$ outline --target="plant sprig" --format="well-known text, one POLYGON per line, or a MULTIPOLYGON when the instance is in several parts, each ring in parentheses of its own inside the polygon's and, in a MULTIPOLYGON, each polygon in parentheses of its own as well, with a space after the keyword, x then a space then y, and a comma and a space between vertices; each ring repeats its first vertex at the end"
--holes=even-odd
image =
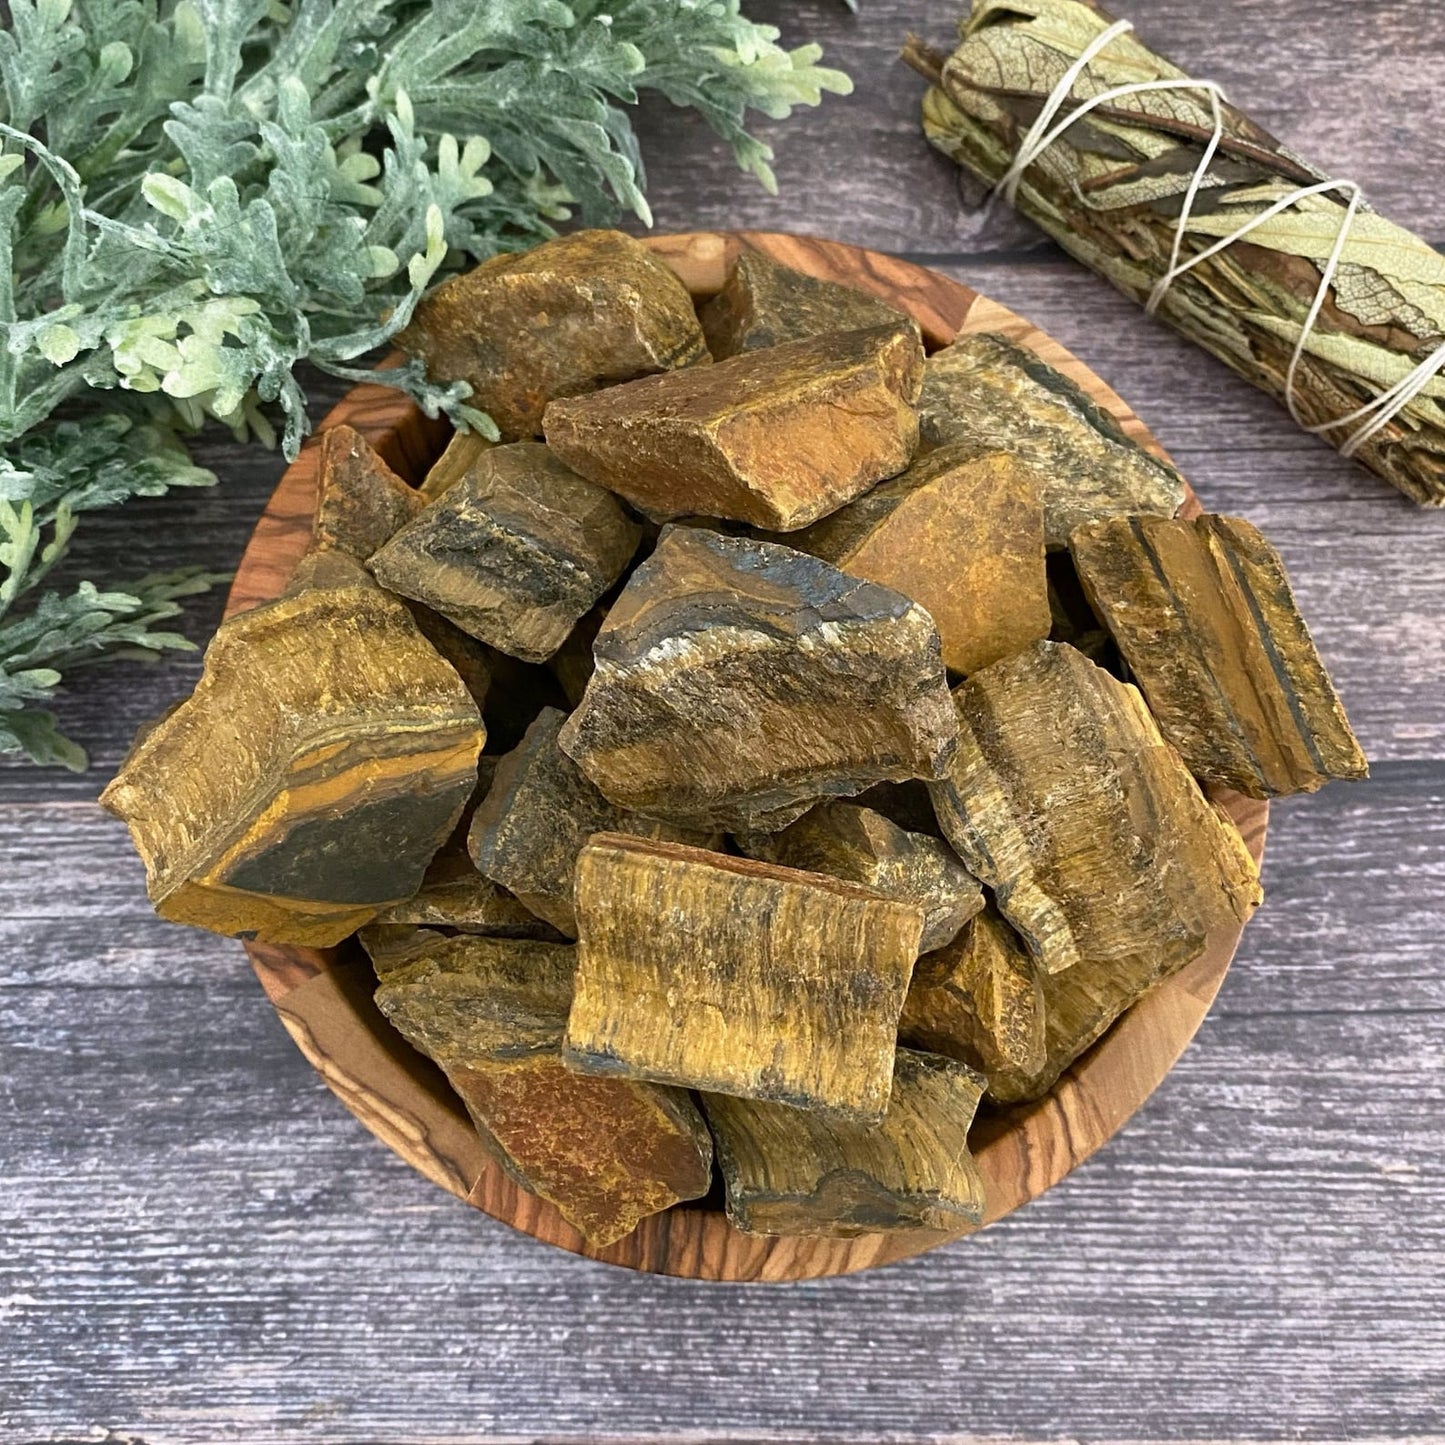
MULTIPOLYGON (((780 118, 850 84, 809 46, 783 50, 776 29, 749 21, 732 0, 126 0, 10 0, 10 28, 0 32, 0 625, 0 750, 79 767, 84 756, 42 709, 69 667, 104 656, 157 653, 183 640, 155 626, 199 580, 155 579, 127 588, 38 589, 63 557, 82 512, 215 479, 189 461, 184 439, 209 419, 295 454, 308 427, 299 361, 348 379, 401 328, 437 273, 545 238, 569 218, 605 225, 626 211, 648 221, 643 163, 627 109, 648 89, 699 112, 764 186, 773 187, 770 149, 746 129, 750 112, 780 118)), ((491 420, 468 405, 466 385, 433 386, 411 365, 388 375, 430 413, 488 432, 491 420)))

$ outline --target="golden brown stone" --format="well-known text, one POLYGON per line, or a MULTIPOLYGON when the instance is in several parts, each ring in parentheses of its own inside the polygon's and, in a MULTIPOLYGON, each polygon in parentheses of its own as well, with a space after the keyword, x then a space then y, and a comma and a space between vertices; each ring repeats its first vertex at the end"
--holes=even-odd
POLYGON ((909 324, 872 328, 745 353, 711 366, 649 377, 596 394, 553 403, 544 419, 548 443, 569 466, 659 520, 689 515, 729 518, 777 530, 796 530, 830 512, 909 464, 917 443, 916 402, 923 356, 917 333, 909 324))
POLYGON ((473 816, 467 845, 478 870, 510 891, 520 903, 570 938, 577 934, 573 900, 573 875, 577 855, 593 833, 614 832, 685 842, 705 848, 721 842, 720 835, 694 832, 634 814, 607 801, 558 745, 558 735, 566 718, 562 712, 549 708, 538 715, 517 747, 500 759, 493 783, 473 816))
POLYGON ((945 664, 953 671, 967 674, 1048 635, 1050 616, 1044 558, 1043 514, 1038 480, 1029 465, 1000 452, 979 452, 967 446, 939 448, 918 458, 905 472, 875 487, 839 511, 785 539, 788 544, 830 562, 852 575, 892 587, 925 607, 938 627, 945 664))
POLYGON ((376 1003, 408 1041, 439 1064, 462 1099, 487 1147, 523 1186, 552 1203, 593 1245, 605 1245, 630 1233, 642 1219, 682 1200, 701 1196, 709 1188, 712 1150, 707 1128, 686 1092, 628 1080, 581 1077, 561 1065, 559 1052, 572 990, 573 948, 529 941, 459 937, 440 941, 384 974, 376 1003))
POLYGON ((828 334, 896 323, 908 319, 905 312, 869 292, 844 284, 810 276, 782 265, 755 251, 742 251, 721 290, 698 310, 712 358, 719 360, 748 351, 828 334))
POLYGON ((416 892, 428 864, 455 825, 474 786, 483 732, 477 708, 458 677, 424 639, 404 606, 374 585, 352 558, 324 551, 302 562, 295 592, 224 622, 206 652, 203 674, 193 694, 141 740, 101 799, 126 824, 147 869, 147 891, 161 916, 229 934, 253 933, 265 940, 322 946, 336 943, 386 906, 416 892))
POLYGON ((828 564, 776 545, 689 528, 666 528, 653 556, 638 568, 610 612, 593 648, 597 667, 582 702, 561 733, 561 745, 608 798, 623 807, 705 830, 760 831, 785 826, 821 797, 852 794, 878 781, 941 776, 956 741, 957 724, 947 692, 936 629, 924 609, 895 592, 845 575, 828 564))
POLYGON ((1236 518, 1207 515, 1191 520, 1139 516, 1106 519, 1075 530, 1069 545, 1089 598, 1106 622, 1162 730, 1197 777, 1260 798, 1315 791, 1330 778, 1363 778, 1369 768, 1294 600, 1280 556, 1252 524, 1236 518))
POLYGON ((480 451, 468 472, 370 558, 370 569, 384 587, 421 602, 495 648, 526 661, 542 662, 559 648, 582 616, 621 575, 642 537, 612 494, 576 475, 541 444, 526 442, 480 451))
POLYGON ((551 240, 526 251, 499 255, 427 292, 398 343, 424 362, 429 376, 438 382, 467 381, 472 389, 469 404, 489 414, 507 440, 538 436, 548 402, 709 359, 688 291, 670 270, 637 241, 617 231, 588 230, 551 240))
MULTIPOLYGON (((1044 997, 1039 964, 993 908, 980 913, 953 942, 918 959, 900 1023, 900 1041, 962 1061, 987 1076, 989 1098, 1004 1103, 1031 1096, 1031 1085, 1047 1064, 1044 997)), ((1058 977, 1068 977, 1082 970, 1082 965, 1058 977)))
POLYGON ((372 922, 359 929, 355 936, 370 960, 377 978, 383 979, 422 956, 450 936, 444 930, 408 924, 372 922))
POLYGON ((985 1201, 983 1181, 968 1148, 968 1131, 983 1088, 983 1077, 958 1062, 934 1054, 897 1050, 890 1102, 880 1124, 847 1123, 783 1105, 705 1094, 702 1104, 715 1138, 729 1221, 743 1233, 843 1238, 884 1231, 922 1229, 962 1232, 981 1223, 985 1201))
POLYGON ((1049 973, 1087 962, 1127 968, 1142 956, 1161 974, 1198 956, 1210 926, 1244 921, 1260 900, 1256 868, 1234 826, 1212 809, 1172 748, 1163 741, 1136 688, 1121 683, 1066 644, 1044 642, 975 674, 954 691, 963 735, 947 780, 932 786, 934 805, 943 830, 970 870, 995 892, 999 908, 1049 973))
POLYGON ((393 472, 360 433, 346 424, 328 428, 319 440, 318 501, 313 526, 313 547, 336 548, 363 562, 422 507, 421 495, 393 472))
POLYGON ((824 874, 856 882, 924 909, 925 922, 919 948, 924 952, 944 947, 985 904, 980 886, 947 845, 935 838, 902 829, 878 812, 849 802, 831 801, 819 805, 778 833, 741 835, 736 841, 744 855, 772 864, 824 874))
POLYGON ((1082 389, 1034 355, 995 333, 967 335, 928 358, 919 402, 921 437, 925 448, 954 443, 970 445, 980 451, 1007 451, 1041 477, 1046 541, 1051 546, 1063 546, 1074 527, 1101 516, 1128 513, 1174 514, 1184 497, 1184 482, 1177 472, 1139 447, 1082 389))
POLYGON ((438 499, 469 474, 481 454, 496 444, 474 432, 457 431, 453 433, 442 454, 432 465, 417 491, 425 506, 438 499))
POLYGON ((478 872, 464 851, 458 854, 445 848, 429 868, 416 895, 377 914, 372 926, 408 925, 450 929, 484 936, 524 938, 561 942, 564 936, 498 884, 478 872))
POLYGON ((620 1075, 816 1109, 837 1117, 877 1121, 887 1105, 897 1024, 921 933, 922 910, 853 883, 663 842, 603 833, 596 836, 577 858, 575 901, 579 933, 576 993, 567 1027, 566 1058, 588 1073, 620 1075))

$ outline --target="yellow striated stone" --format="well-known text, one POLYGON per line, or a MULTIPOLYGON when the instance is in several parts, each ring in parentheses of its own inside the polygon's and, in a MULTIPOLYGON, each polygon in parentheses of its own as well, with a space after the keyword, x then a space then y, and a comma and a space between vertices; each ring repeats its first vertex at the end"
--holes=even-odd
POLYGON ((376 996, 378 1006, 409 1042, 441 1066, 491 1152, 524 1188, 551 1202, 594 1245, 606 1245, 630 1233, 641 1220, 678 1202, 706 1194, 711 1178, 712 1141, 697 1109, 685 1091, 622 1079, 584 1077, 565 1068, 558 1057, 572 992, 573 948, 523 940, 459 937, 427 941, 409 954, 388 957, 376 996))
POLYGON ((962 337, 927 359, 919 404, 922 444, 927 448, 950 444, 969 445, 981 452, 1005 451, 1030 466, 1043 482, 1041 494, 1047 545, 1063 547, 1074 527, 1101 516, 1126 513, 1173 515, 1183 500, 1186 486, 1178 472, 1137 445, 1079 386, 1031 353, 998 334, 978 333, 962 337))
POLYGON ((547 442, 572 469, 617 493, 655 521, 691 515, 725 518, 786 532, 808 525, 908 465, 918 442, 916 403, 924 357, 915 327, 905 324, 848 332, 741 354, 709 367, 670 372, 593 394, 552 403, 544 419, 547 442))
POLYGON ((852 881, 923 908, 925 919, 920 949, 925 952, 945 946, 984 905, 984 898, 977 882, 945 843, 935 837, 902 829, 879 812, 849 802, 833 801, 817 805, 781 832, 739 835, 734 841, 741 852, 757 860, 852 881))
POLYGON ((897 1050, 889 1105, 881 1121, 873 1125, 843 1122, 784 1105, 706 1094, 702 1103, 715 1139, 730 1223, 748 1234, 845 1238, 876 1232, 918 1229, 965 1232, 983 1221, 984 1183, 968 1147, 968 1131, 983 1089, 983 1077, 968 1067, 937 1054, 897 1050))
POLYGON ((1260 799, 1316 790, 1331 778, 1365 778, 1368 765, 1294 601, 1280 555, 1251 524, 1238 518, 1208 515, 1189 520, 1142 516, 1110 518, 1075 529, 1069 545, 1089 600, 1106 623, 1162 730, 1196 776, 1260 799))
POLYGON ((1051 974, 1085 962, 1130 968, 1141 958, 1161 975, 1199 955, 1210 927, 1245 921, 1260 900, 1257 870, 1235 828, 1209 805, 1172 747, 1165 743, 1136 688, 1121 683, 1066 644, 1043 642, 975 674, 954 691, 963 736, 946 780, 930 788, 942 830, 971 871, 995 892, 998 907, 1051 974))
POLYGON ((641 540, 641 531, 610 493, 575 474, 540 443, 525 442, 481 451, 466 474, 372 555, 368 566, 384 587, 431 607, 464 631, 523 661, 542 663, 561 646, 578 621, 622 574, 641 540))
MULTIPOLYGON (((960 1060, 987 1076, 989 1098, 1005 1104, 1032 1095, 1032 1085, 1047 1063, 1044 991, 1039 965, 996 911, 989 909, 979 914, 953 942, 918 959, 900 1023, 900 1042, 960 1060)), ((1067 979, 1083 970, 1081 965, 1058 976, 1067 979)))
POLYGON ((905 312, 869 292, 856 287, 807 275, 778 263, 756 251, 742 250, 721 290, 698 310, 711 356, 717 361, 740 353, 819 336, 909 320, 905 312))
POLYGON ((897 1025, 924 922, 921 909, 850 882, 664 842, 601 833, 578 856, 575 889, 578 942, 576 992, 567 1027, 565 1058, 583 1072, 637 1078, 819 1110, 831 1116, 877 1122, 888 1103, 897 1025))
POLYGON ((356 562, 339 552, 322 552, 305 559, 288 595, 224 622, 206 652, 203 674, 191 697, 157 723, 137 744, 100 801, 126 823, 146 867, 149 896, 162 917, 228 934, 254 934, 265 940, 320 946, 333 945, 385 907, 415 893, 433 856, 452 831, 473 789, 484 733, 476 705, 455 673, 423 638, 404 605, 374 586, 356 562))
POLYGON ((890 589, 849 577, 821 561, 777 545, 685 527, 666 528, 654 554, 636 570, 609 614, 594 644, 595 669, 582 701, 561 732, 561 746, 614 804, 693 828, 764 832, 785 826, 822 797, 854 794, 879 781, 940 777, 956 743, 957 719, 949 697, 936 628, 924 609, 890 589))
POLYGON ((467 381, 473 390, 468 403, 490 415, 507 441, 538 436, 544 411, 551 400, 582 394, 652 373, 708 361, 707 347, 688 292, 676 276, 638 241, 612 230, 583 230, 520 252, 500 254, 428 291, 398 341, 405 351, 421 359, 435 382, 467 381))
POLYGON ((780 539, 851 574, 897 590, 925 607, 938 627, 944 661, 952 671, 968 674, 1049 635, 1051 621, 1045 563, 1043 513, 1035 471, 1006 452, 981 452, 966 446, 939 448, 918 458, 908 469, 810 527, 780 539))

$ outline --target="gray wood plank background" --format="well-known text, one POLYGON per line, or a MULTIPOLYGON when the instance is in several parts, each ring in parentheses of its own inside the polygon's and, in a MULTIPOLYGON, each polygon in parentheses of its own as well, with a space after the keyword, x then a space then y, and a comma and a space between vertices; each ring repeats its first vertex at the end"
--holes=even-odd
MULTIPOLYGON (((709 1286, 635 1276, 549 1251, 443 1196, 374 1142, 317 1080, 281 1030, 235 944, 154 921, 123 832, 92 805, 136 725, 191 685, 196 661, 95 671, 65 699, 65 722, 92 746, 96 766, 80 778, 0 766, 0 1441, 293 1442, 844 1440, 1445 1438, 1445 600, 1440 579, 1445 513, 1423 513, 1288 424, 1276 408, 1011 221, 983 230, 915 129, 919 84, 892 59, 904 31, 946 37, 956 3, 867 0, 856 18, 828 0, 750 5, 794 38, 816 35, 859 82, 855 96, 775 128, 782 196, 770 199, 735 171, 694 118, 649 105, 642 125, 659 228, 739 225, 808 231, 925 259, 1025 313, 1087 359, 1155 429, 1212 508, 1249 515, 1278 543, 1375 769, 1371 781, 1276 807, 1265 879, 1269 896, 1196 1043, 1140 1116, 1101 1154, 1044 1199, 975 1239, 872 1275, 782 1288, 709 1286)), ((1230 95, 1310 158, 1366 182, 1379 209, 1445 242, 1445 186, 1441 186, 1445 12, 1436 0, 1136 0, 1130 11, 1144 37, 1230 95)), ((224 484, 89 521, 76 570, 234 564, 280 464, 213 437, 200 450, 224 484)), ((186 619, 198 642, 215 626, 219 598, 186 619)))

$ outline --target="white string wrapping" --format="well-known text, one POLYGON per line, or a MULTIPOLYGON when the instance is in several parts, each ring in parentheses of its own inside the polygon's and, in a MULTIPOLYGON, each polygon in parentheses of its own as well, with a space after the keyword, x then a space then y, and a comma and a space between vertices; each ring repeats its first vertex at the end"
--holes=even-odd
POLYGON ((1055 120, 1070 98, 1074 84, 1108 45, 1134 28, 1129 20, 1117 20, 1099 33, 1065 71, 1021 141, 1017 153, 991 193, 1013 204, 1021 181, 1029 166, 1077 121, 1101 105, 1126 97, 1162 90, 1189 90, 1209 96, 1213 130, 1185 193, 1174 232, 1169 265, 1145 301, 1146 312, 1153 316, 1174 281, 1294 204, 1314 196, 1335 191, 1348 196, 1339 227, 1287 367, 1283 400, 1293 419, 1305 430, 1318 435, 1357 422, 1362 423, 1339 448, 1348 458, 1387 425, 1445 369, 1445 343, 1399 381, 1348 414, 1320 424, 1309 424, 1302 418, 1295 393, 1297 372, 1332 284, 1364 195, 1358 185, 1351 180, 1327 180, 1297 188, 1184 262, 1180 254, 1194 204, 1224 136, 1224 92, 1217 83, 1186 78, 1136 82, 1109 88, 1079 103, 1060 120, 1055 120))

